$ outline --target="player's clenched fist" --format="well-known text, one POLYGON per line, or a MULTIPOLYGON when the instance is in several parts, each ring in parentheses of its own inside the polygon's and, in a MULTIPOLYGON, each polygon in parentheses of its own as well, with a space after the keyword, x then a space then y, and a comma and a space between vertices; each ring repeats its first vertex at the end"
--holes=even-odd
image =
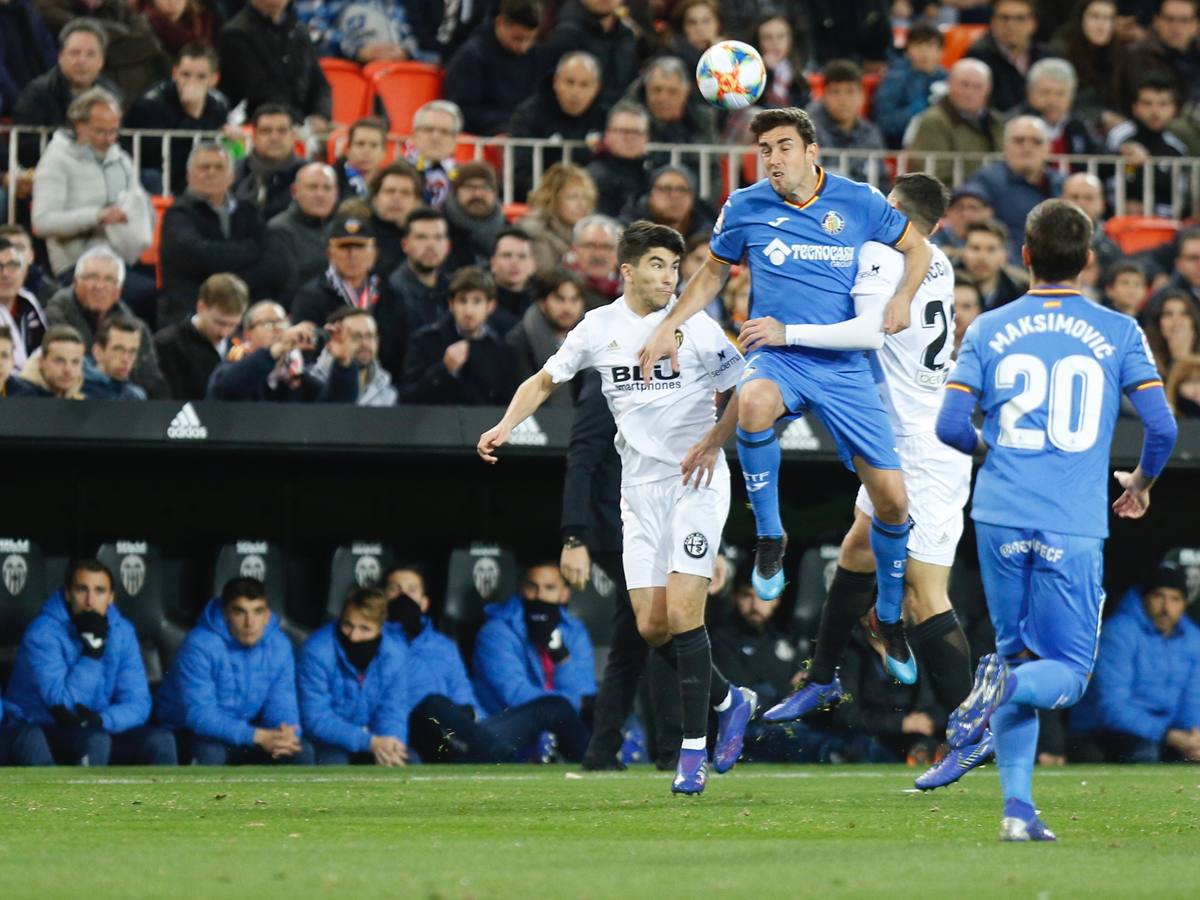
POLYGON ((507 442, 512 429, 500 424, 482 434, 477 445, 477 452, 481 459, 490 464, 495 464, 498 460, 495 454, 496 450, 507 442))
POLYGON ((660 359, 669 358, 673 372, 678 372, 679 368, 676 342, 673 329, 660 325, 654 332, 641 351, 639 357, 639 363, 644 382, 649 383, 655 365, 660 359))

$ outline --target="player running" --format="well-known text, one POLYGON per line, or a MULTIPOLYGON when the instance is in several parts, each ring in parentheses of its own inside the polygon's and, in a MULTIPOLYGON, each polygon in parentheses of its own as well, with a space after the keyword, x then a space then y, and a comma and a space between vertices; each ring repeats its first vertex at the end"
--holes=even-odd
POLYGON ((707 780, 706 734, 710 704, 718 713, 718 733, 712 764, 717 773, 731 769, 740 754, 746 727, 758 703, 754 691, 733 686, 713 667, 709 639, 704 623, 705 601, 730 501, 729 472, 721 447, 733 434, 737 403, 732 398, 711 442, 706 439, 714 419, 714 392, 732 390, 742 373, 745 360, 708 316, 695 317, 672 332, 679 359, 676 370, 665 360, 653 366, 646 381, 638 367, 638 350, 667 314, 676 287, 684 243, 678 231, 642 220, 627 227, 617 251, 625 293, 610 304, 589 312, 540 371, 521 384, 499 424, 481 436, 476 450, 486 462, 496 463, 495 451, 507 441, 514 427, 536 411, 558 385, 571 380, 581 368, 597 369, 617 427, 616 445, 622 461, 623 566, 640 634, 679 673, 683 740, 672 792, 699 795, 707 780), (685 470, 694 476, 694 483, 680 479, 685 470))
MULTIPOLYGON (((751 122, 768 178, 731 194, 714 228, 709 261, 690 281, 676 305, 644 347, 639 359, 644 375, 666 355, 675 366, 674 330, 709 303, 724 281, 727 267, 746 257, 751 272, 753 316, 770 316, 786 325, 838 323, 854 316, 850 295, 859 249, 870 239, 894 246, 905 255, 904 284, 885 310, 885 326, 889 333, 907 327, 910 302, 930 264, 930 249, 875 188, 828 173, 816 165, 817 149, 812 121, 802 110, 790 108, 760 111, 751 122)), ((865 355, 860 351, 765 346, 749 356, 738 392, 738 453, 759 536, 752 582, 761 598, 775 600, 786 586, 782 566, 786 540, 779 512, 778 481, 780 449, 774 426, 778 419, 811 411, 819 417, 836 442, 841 461, 858 473, 874 508, 870 541, 879 577, 877 608, 890 673, 906 684, 916 682, 916 666, 905 640, 901 618, 909 518, 896 442, 865 355)))
POLYGON ((1031 793, 1038 732, 1037 710, 1072 707, 1085 691, 1096 655, 1101 627, 1103 544, 1108 532, 1106 470, 1122 390, 1129 396, 1146 430, 1138 468, 1113 474, 1124 491, 1111 508, 1120 517, 1137 519, 1147 512, 1151 486, 1168 459, 1178 432, 1146 341, 1135 319, 1093 304, 1079 293, 1079 274, 1091 260, 1092 221, 1076 205, 1050 199, 1033 208, 1027 219, 1022 259, 1031 270, 1033 287, 1020 299, 979 317, 967 330, 937 424, 937 437, 965 453, 989 450, 977 476, 973 505, 983 586, 996 635, 996 652, 981 659, 970 696, 950 717, 947 730, 950 746, 963 747, 977 741, 991 722, 1004 802, 1000 839, 1007 841, 1053 841, 1055 836, 1038 817, 1031 793), (976 403, 986 416, 981 436, 970 423, 976 403))
MULTIPOLYGON (((947 709, 955 709, 972 689, 969 646, 948 598, 949 575, 963 527, 963 511, 970 492, 971 458, 939 442, 935 428, 953 348, 954 277, 952 267, 940 249, 931 246, 932 264, 911 305, 912 328, 885 337, 882 329, 885 306, 896 290, 903 274, 903 257, 888 246, 870 241, 862 247, 852 293, 857 316, 834 325, 792 325, 786 329, 772 318, 749 320, 741 330, 746 350, 785 343, 815 348, 876 350, 877 383, 896 437, 913 523, 908 542, 905 602, 914 624, 913 639, 922 648, 937 699, 947 709)), ((865 489, 859 488, 854 523, 842 542, 840 558, 822 613, 815 652, 805 685, 764 714, 765 722, 786 722, 838 702, 845 696, 836 671, 857 620, 870 611, 875 592, 874 565, 869 539, 873 507, 865 489)), ((943 183, 924 173, 901 175, 887 200, 908 218, 914 231, 924 240, 935 231, 949 200, 943 183)), ((915 782, 923 790, 951 783, 992 756, 990 733, 986 733, 978 744, 954 750, 915 782)))

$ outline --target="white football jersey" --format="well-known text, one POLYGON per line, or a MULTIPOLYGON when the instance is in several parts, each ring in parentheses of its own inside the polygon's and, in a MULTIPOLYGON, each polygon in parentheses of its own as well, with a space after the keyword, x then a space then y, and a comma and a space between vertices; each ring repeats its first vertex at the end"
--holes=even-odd
MULTIPOLYGON (((734 388, 741 375, 745 360, 716 323, 705 314, 694 315, 675 332, 680 372, 674 373, 667 358, 656 363, 649 384, 643 381, 637 355, 660 322, 668 315, 668 308, 640 318, 621 297, 605 306, 590 311, 568 335, 559 349, 543 366, 557 385, 570 380, 583 368, 595 368, 602 378, 603 392, 617 427, 615 443, 622 460, 622 484, 628 486, 681 477, 680 464, 687 451, 708 432, 715 420, 714 393, 734 388)), ((729 473, 722 453, 716 473, 729 473)))
MULTIPOLYGON (((883 346, 875 355, 876 370, 882 370, 880 388, 895 434, 899 437, 934 431, 950 366, 954 340, 954 283, 953 268, 941 249, 931 245, 932 253, 931 267, 912 301, 910 326, 903 331, 885 337, 883 346)), ((891 298, 904 278, 904 255, 892 247, 877 242, 868 242, 862 246, 852 296, 881 295, 891 298)))

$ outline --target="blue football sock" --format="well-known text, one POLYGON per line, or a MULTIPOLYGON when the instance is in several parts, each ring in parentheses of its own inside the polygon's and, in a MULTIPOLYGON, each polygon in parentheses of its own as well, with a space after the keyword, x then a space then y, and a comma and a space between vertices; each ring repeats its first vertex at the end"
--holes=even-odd
POLYGON ((1018 801, 1033 809, 1032 788, 1032 777, 1036 754, 1039 727, 1037 711, 1034 707, 1010 701, 996 709, 989 723, 995 740, 996 757, 1002 793, 1008 813, 1010 801, 1018 801))
POLYGON ((1072 706, 1080 699, 1087 685, 1087 679, 1062 662, 1042 659, 1026 662, 1012 669, 1011 677, 1015 679, 1016 686, 1012 696, 1013 702, 1043 709, 1052 709, 1072 706))
POLYGON ((736 430, 739 460, 756 523, 756 534, 761 537, 782 537, 783 529, 779 510, 778 479, 781 457, 781 452, 776 434, 773 428, 755 432, 744 431, 740 426, 736 430))
POLYGON ((907 560, 907 544, 910 527, 909 520, 902 524, 888 524, 874 515, 870 534, 870 543, 876 564, 877 589, 876 614, 881 622, 894 623, 900 620, 905 586, 905 575, 907 560))

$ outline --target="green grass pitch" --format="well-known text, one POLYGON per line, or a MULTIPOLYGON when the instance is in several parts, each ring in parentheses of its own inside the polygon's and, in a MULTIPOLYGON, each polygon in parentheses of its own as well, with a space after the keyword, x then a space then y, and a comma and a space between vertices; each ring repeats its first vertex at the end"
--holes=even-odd
POLYGON ((863 897, 964 898, 1167 898, 1200 896, 1200 768, 1179 766, 1039 770, 1034 787, 1045 818, 1061 839, 1057 845, 998 844, 998 785, 994 767, 971 774, 962 784, 930 794, 907 793, 915 770, 898 767, 785 767, 744 765, 725 776, 714 776, 702 798, 671 797, 668 775, 643 769, 583 776, 569 767, 426 767, 388 771, 355 769, 0 770, 0 896, 6 898, 254 897, 555 898, 863 897))

